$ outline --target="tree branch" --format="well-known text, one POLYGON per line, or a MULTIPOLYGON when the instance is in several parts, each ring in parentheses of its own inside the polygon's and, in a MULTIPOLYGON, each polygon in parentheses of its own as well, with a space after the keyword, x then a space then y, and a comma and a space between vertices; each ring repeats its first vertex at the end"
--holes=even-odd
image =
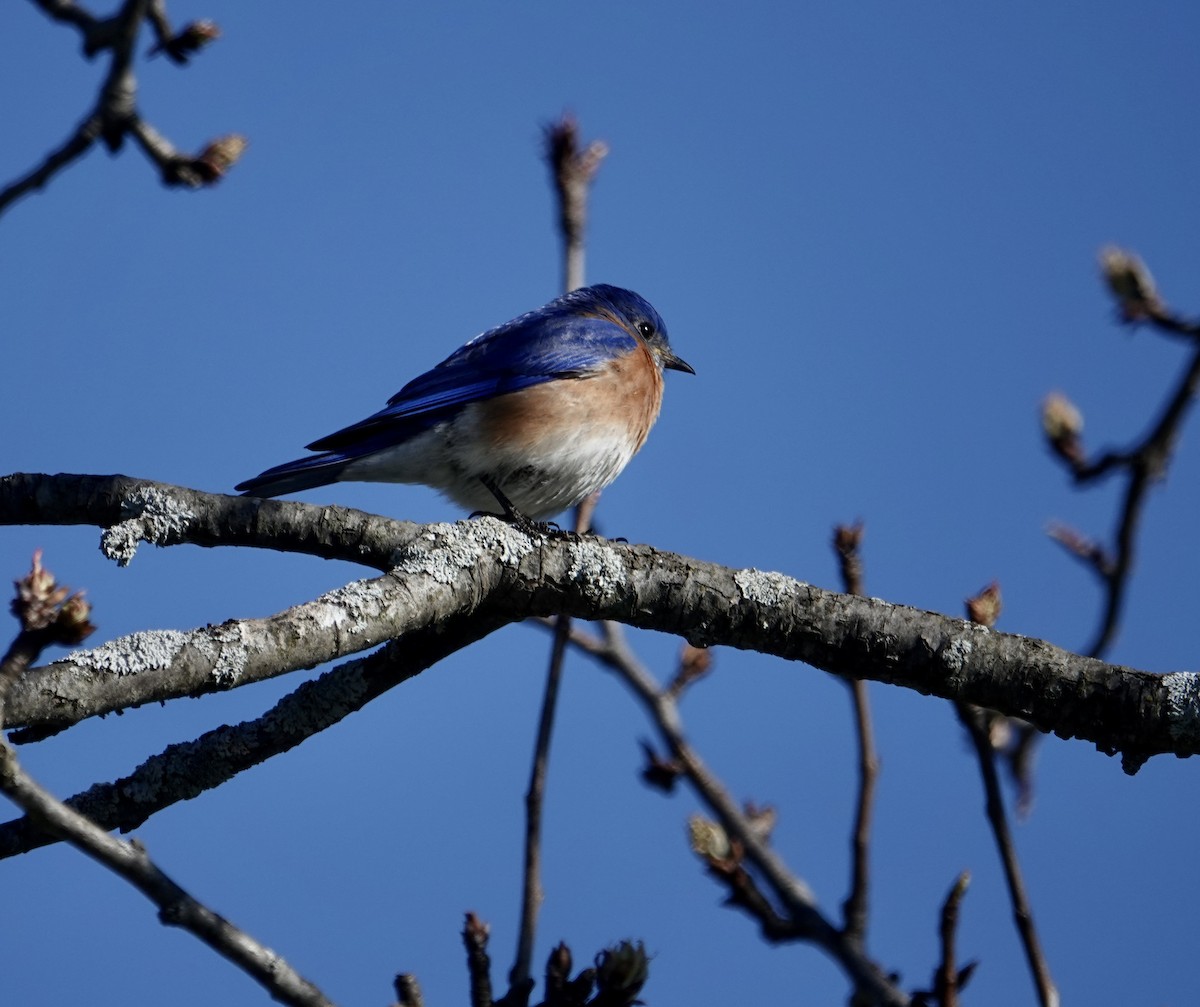
MULTIPOLYGON (((864 944, 868 919, 870 872, 870 836, 875 788, 879 772, 879 761, 874 740, 867 682, 857 678, 846 678, 851 693, 857 744, 859 784, 851 842, 851 878, 850 891, 843 905, 844 929, 848 936, 864 944)), ((846 593, 856 595, 864 594, 863 569, 860 548, 863 536, 863 526, 861 522, 836 528, 833 543, 846 593)))
POLYGON ((83 52, 89 59, 108 49, 112 60, 93 106, 68 139, 25 174, 0 190, 0 215, 23 196, 41 188, 90 149, 97 139, 102 139, 111 151, 120 150, 126 136, 131 134, 159 169, 163 184, 196 187, 215 183, 246 149, 243 137, 232 135, 213 142, 198 155, 181 154, 138 115, 137 106, 137 80, 134 71, 135 47, 143 22, 149 18, 159 46, 175 63, 186 63, 189 56, 220 35, 213 22, 194 22, 177 34, 171 31, 162 0, 125 0, 117 14, 101 20, 69 0, 33 0, 51 19, 78 27, 83 39, 83 52))
POLYGON ((1050 975, 1033 920, 1032 908, 1026 891, 1005 809, 987 722, 990 713, 958 703, 955 710, 967 730, 978 759, 986 796, 985 809, 997 846, 1010 895, 1015 924, 1025 952, 1041 1007, 1059 1007, 1059 995, 1050 975))
MULTIPOLYGON (((316 986, 301 977, 282 958, 194 899, 155 865, 139 843, 118 841, 78 812, 67 807, 36 783, 21 766, 13 748, 0 736, 0 791, 21 807, 40 830, 63 839, 129 882, 158 907, 160 922, 185 929, 258 981, 276 1000, 299 1007, 333 1007, 316 986)), ((11 647, 0 664, 0 709, 22 665, 36 658, 37 647, 79 639, 92 631, 89 607, 79 595, 69 596, 69 589, 58 587, 52 574, 40 567, 40 554, 35 554, 32 572, 17 583, 17 598, 11 606, 20 623, 19 646, 11 647)))
POLYGON ((715 816, 736 854, 723 862, 707 856, 711 868, 731 888, 731 900, 751 912, 769 939, 808 941, 821 948, 841 965, 865 1003, 899 1007, 910 1001, 863 952, 861 941, 839 930, 821 912, 809 887, 789 870, 755 826, 686 741, 674 692, 660 687, 627 647, 618 626, 607 626, 605 642, 594 641, 586 649, 620 676, 644 707, 677 766, 715 816), (764 897, 739 864, 742 855, 755 867, 783 908, 782 916, 764 897))
POLYGON ((872 599, 836 594, 776 573, 733 569, 649 548, 602 540, 531 536, 488 517, 449 525, 414 526, 331 507, 218 496, 117 477, 19 476, 0 479, 0 523, 84 523, 130 525, 159 544, 254 545, 355 560, 387 563, 412 597, 411 615, 396 620, 397 633, 435 625, 456 613, 508 620, 565 613, 590 620, 612 620, 682 636, 696 646, 728 645, 807 663, 824 670, 888 683, 1025 718, 1042 730, 1093 741, 1105 753, 1123 752, 1127 771, 1135 771, 1149 756, 1164 753, 1186 756, 1200 752, 1200 677, 1194 673, 1151 674, 1075 655, 1042 641, 995 632, 961 620, 872 599))
MULTIPOLYGON (((560 615, 555 621, 553 639, 528 788, 525 799, 526 815, 522 880, 522 898, 517 949, 509 977, 509 990, 506 1000, 525 1005, 534 986, 531 969, 537 919, 544 896, 541 881, 541 826, 550 747, 566 650, 571 630, 570 616, 560 615)), ((575 535, 587 533, 599 495, 598 490, 580 503, 575 511, 575 535)))
POLYGON ((276 1000, 299 1007, 333 1007, 319 989, 292 969, 285 960, 200 903, 167 876, 151 860, 140 844, 118 840, 57 800, 36 784, 20 766, 11 747, 0 739, 0 789, 27 812, 39 827, 65 840, 130 883, 158 907, 161 923, 186 929, 219 954, 233 962, 267 989, 276 1000))
POLYGON ((1148 434, 1131 449, 1105 452, 1089 463, 1082 442, 1083 418, 1077 407, 1062 395, 1050 395, 1043 404, 1042 423, 1051 449, 1066 466, 1078 486, 1094 483, 1116 469, 1124 474, 1125 483, 1112 554, 1070 530, 1057 525, 1050 534, 1094 571, 1104 587, 1105 602, 1098 630, 1084 653, 1097 658, 1105 653, 1115 637, 1134 562, 1137 533, 1145 500, 1151 485, 1165 477, 1185 419, 1200 388, 1200 321, 1186 319, 1169 309, 1161 299, 1147 268, 1135 254, 1109 247, 1100 254, 1104 278, 1116 300, 1120 318, 1130 325, 1146 321, 1160 333, 1189 342, 1196 348, 1148 434))
MULTIPOLYGON (((299 687, 258 718, 233 726, 222 726, 190 742, 173 745, 136 768, 130 775, 112 783, 97 784, 64 802, 106 829, 132 830, 163 809, 217 787, 239 773, 288 750, 353 713, 387 691, 497 628, 474 616, 460 616, 438 626, 410 633, 363 659, 348 662, 299 687)), ((39 828, 30 818, 21 818, 0 825, 0 858, 16 855, 56 841, 58 837, 39 828)))

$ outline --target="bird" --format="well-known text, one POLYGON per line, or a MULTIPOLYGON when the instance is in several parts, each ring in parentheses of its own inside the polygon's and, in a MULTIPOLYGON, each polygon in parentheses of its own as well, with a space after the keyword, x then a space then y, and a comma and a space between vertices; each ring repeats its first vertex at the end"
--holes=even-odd
POLYGON ((472 514, 493 513, 522 526, 539 524, 613 482, 644 443, 661 409, 665 369, 695 374, 694 369, 671 349, 665 323, 650 303, 635 292, 603 283, 574 290, 471 339, 434 368, 411 380, 376 413, 307 445, 317 453, 272 467, 235 487, 246 496, 274 497, 343 481, 396 482, 431 486, 472 514))

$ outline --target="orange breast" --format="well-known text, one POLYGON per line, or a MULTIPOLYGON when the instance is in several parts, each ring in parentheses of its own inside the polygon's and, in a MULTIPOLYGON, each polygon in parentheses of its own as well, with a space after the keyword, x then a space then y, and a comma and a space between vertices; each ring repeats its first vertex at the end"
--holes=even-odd
POLYGON ((658 415, 662 402, 663 380, 647 348, 639 345, 632 353, 610 362, 597 372, 587 377, 550 381, 480 403, 484 427, 495 448, 509 450, 525 448, 533 450, 546 441, 587 432, 629 440, 631 454, 641 447, 658 415))

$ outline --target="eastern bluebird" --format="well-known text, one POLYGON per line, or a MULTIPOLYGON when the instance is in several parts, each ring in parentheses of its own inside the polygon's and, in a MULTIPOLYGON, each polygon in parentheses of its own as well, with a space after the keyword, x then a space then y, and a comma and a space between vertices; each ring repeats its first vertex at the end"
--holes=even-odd
POLYGON ((344 480, 429 484, 468 510, 481 511, 498 502, 509 520, 543 519, 577 503, 612 482, 641 447, 662 406, 664 368, 695 373, 669 346, 666 328, 657 311, 637 293, 609 285, 597 285, 573 291, 472 339, 437 366, 406 384, 377 414, 307 445, 320 453, 274 467, 236 486, 247 495, 276 496, 344 480))

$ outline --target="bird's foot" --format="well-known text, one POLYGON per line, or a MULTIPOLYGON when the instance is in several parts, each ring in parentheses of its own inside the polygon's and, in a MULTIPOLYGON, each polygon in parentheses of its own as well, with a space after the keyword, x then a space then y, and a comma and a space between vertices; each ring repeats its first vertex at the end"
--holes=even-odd
POLYGON ((550 521, 538 521, 530 518, 514 508, 506 512, 498 514, 487 511, 476 511, 469 514, 470 519, 481 517, 491 517, 505 522, 530 536, 555 537, 565 536, 575 534, 561 528, 557 523, 550 521))

